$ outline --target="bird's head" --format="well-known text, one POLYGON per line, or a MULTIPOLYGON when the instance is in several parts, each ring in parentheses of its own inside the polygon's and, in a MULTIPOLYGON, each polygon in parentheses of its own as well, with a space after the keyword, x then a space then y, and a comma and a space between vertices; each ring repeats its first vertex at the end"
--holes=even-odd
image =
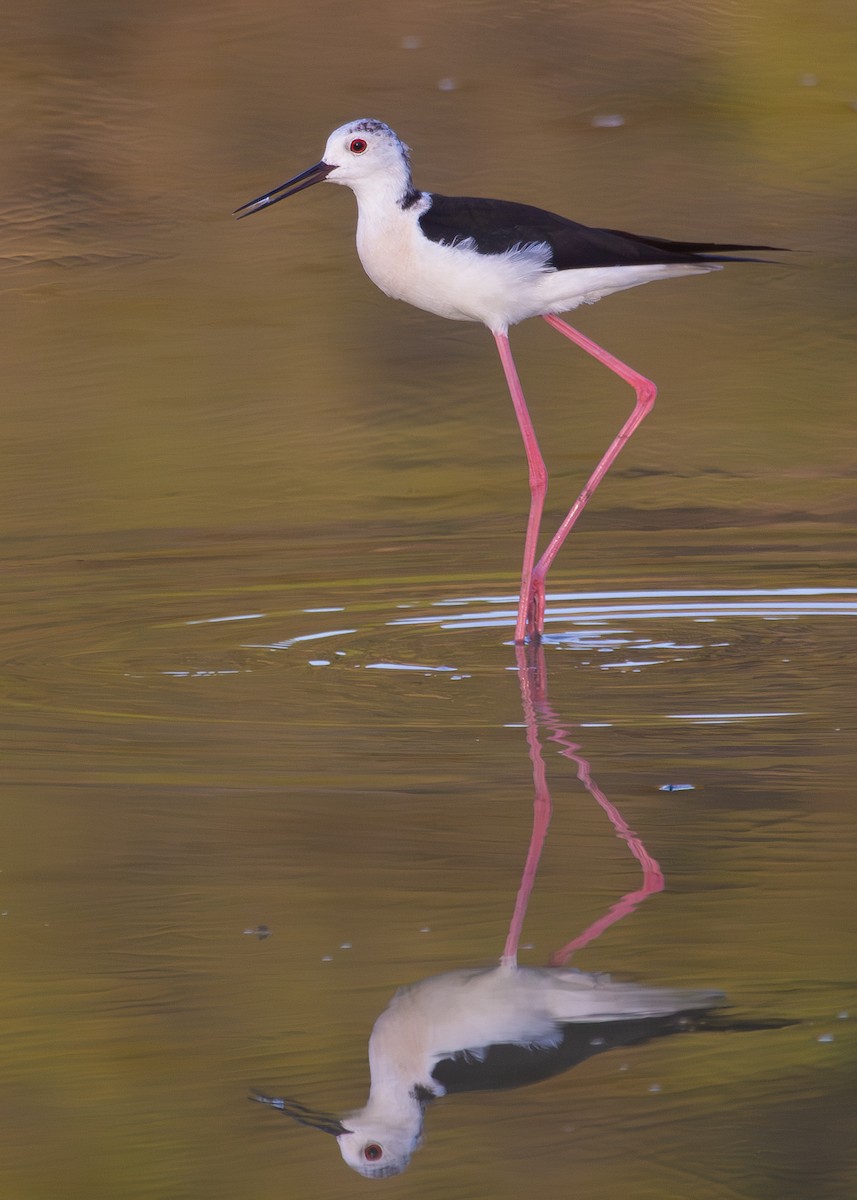
POLYGON ((377 1120, 371 1121, 361 1121, 358 1114, 346 1120, 354 1128, 337 1137, 340 1151, 346 1164, 365 1177, 375 1179, 396 1175, 404 1171, 408 1166, 413 1153, 421 1144, 420 1127, 395 1125, 377 1120))
POLYGON ((351 186, 375 176, 386 176, 392 179, 410 178, 409 149, 387 125, 375 119, 359 119, 341 126, 329 136, 322 161, 331 168, 327 180, 351 186))
POLYGON ((401 1111, 389 1116, 371 1112, 369 1107, 349 1114, 343 1119, 309 1107, 299 1102, 254 1091, 249 1098, 276 1109, 300 1123, 335 1137, 345 1163, 364 1177, 375 1179, 399 1174, 407 1168, 413 1153, 421 1143, 423 1103, 416 1098, 401 1111))
POLYGON ((395 201, 413 192, 408 148, 388 126, 379 120, 362 118, 350 122, 336 129, 328 139, 322 160, 293 178, 235 210, 239 218, 261 210, 317 183, 324 181, 346 185, 359 192, 368 187, 390 193, 395 201))

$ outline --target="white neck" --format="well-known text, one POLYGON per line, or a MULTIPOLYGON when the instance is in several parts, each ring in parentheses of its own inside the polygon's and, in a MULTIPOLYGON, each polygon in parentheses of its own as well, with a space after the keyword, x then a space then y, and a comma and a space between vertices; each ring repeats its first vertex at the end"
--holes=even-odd
MULTIPOLYGON (((415 191, 410 173, 405 163, 401 162, 396 170, 388 170, 350 181, 346 184, 354 191, 360 215, 365 215, 372 211, 389 211, 392 206, 401 210, 401 202, 415 191)), ((330 182, 337 182, 334 176, 330 182)))

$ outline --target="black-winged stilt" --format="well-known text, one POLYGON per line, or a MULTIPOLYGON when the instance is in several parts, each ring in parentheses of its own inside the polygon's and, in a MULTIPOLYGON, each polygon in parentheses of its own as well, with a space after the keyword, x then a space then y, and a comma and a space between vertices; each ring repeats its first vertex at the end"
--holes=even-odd
POLYGON ((369 1040, 370 1094, 365 1106, 340 1118, 293 1100, 253 1091, 250 1098, 276 1108, 299 1122, 336 1137, 342 1157, 349 1166, 370 1179, 402 1173, 421 1140, 426 1105, 450 1092, 517 1086, 550 1077, 609 1047, 683 1031, 694 1013, 704 1025, 706 1015, 727 1002, 720 991, 648 987, 568 968, 519 967, 502 963, 495 967, 461 969, 420 981, 397 992, 375 1023, 369 1040))
POLYGON ((444 317, 485 323, 494 336, 525 446, 531 495, 515 634, 516 643, 539 642, 544 629, 545 577, 566 537, 613 461, 655 402, 655 385, 556 316, 615 292, 652 281, 717 270, 724 261, 749 261, 722 252, 776 249, 766 246, 673 241, 581 225, 561 216, 523 203, 465 197, 448 197, 414 188, 407 145, 382 121, 359 118, 331 133, 321 162, 236 210, 237 216, 247 216, 322 181, 346 185, 354 191, 358 205, 357 250, 366 274, 388 295, 444 317), (547 474, 509 345, 508 327, 537 315, 630 384, 636 393, 636 404, 537 562, 537 541, 547 487, 547 474))

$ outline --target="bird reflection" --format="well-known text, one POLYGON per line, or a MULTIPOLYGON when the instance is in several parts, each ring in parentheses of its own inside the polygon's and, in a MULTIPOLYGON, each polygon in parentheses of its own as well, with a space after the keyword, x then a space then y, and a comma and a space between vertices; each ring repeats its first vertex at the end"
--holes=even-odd
POLYGON ((664 886, 660 867, 592 778, 589 764, 548 701, 542 647, 516 646, 517 667, 534 783, 534 818, 531 839, 503 953, 497 966, 456 970, 401 988, 376 1021, 369 1041, 370 1093, 365 1106, 340 1118, 290 1100, 253 1092, 251 1098, 276 1108, 299 1122, 335 1136, 346 1164, 368 1178, 379 1178, 403 1172, 421 1142, 425 1111, 430 1102, 449 1093, 521 1086, 555 1075, 604 1050, 702 1026, 725 1001, 722 992, 644 986, 612 980, 609 975, 585 973, 567 965, 571 955, 664 886), (518 966, 517 953, 523 923, 551 816, 551 808, 541 736, 560 747, 559 753, 576 764, 578 777, 642 867, 642 886, 627 894, 582 933, 552 955, 546 967, 518 966))

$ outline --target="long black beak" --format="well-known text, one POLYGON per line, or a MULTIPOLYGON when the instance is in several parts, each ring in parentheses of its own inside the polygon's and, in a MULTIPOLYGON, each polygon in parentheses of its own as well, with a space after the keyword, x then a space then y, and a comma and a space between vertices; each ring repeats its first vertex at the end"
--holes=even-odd
POLYGON ((240 219, 276 203, 326 179, 334 167, 322 161, 267 193, 234 210, 234 214, 240 219))
POLYGON ((339 1119, 329 1114, 319 1112, 297 1102, 281 1098, 275 1098, 255 1090, 250 1093, 249 1099, 274 1107, 299 1122, 310 1127, 337 1137, 343 1134, 352 1132, 343 1125, 339 1119))

